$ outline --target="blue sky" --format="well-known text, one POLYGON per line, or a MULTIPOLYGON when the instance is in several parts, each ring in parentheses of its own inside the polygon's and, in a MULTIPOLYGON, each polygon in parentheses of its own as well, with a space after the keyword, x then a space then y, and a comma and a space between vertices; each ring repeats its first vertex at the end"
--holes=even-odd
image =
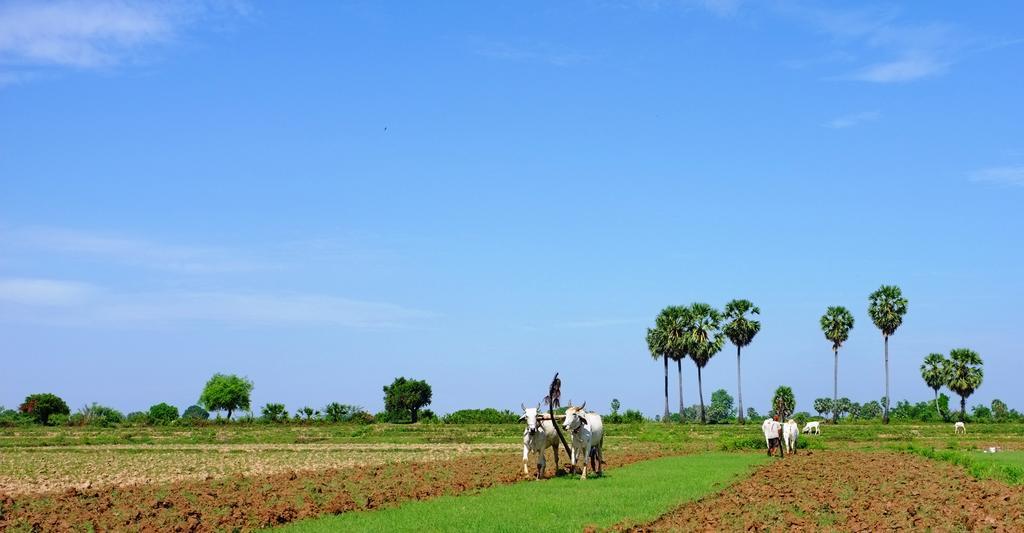
MULTIPOLYGON (((866 314, 867 295, 883 283, 899 284, 911 303, 904 325, 890 341, 893 398, 929 399, 917 369, 925 354, 967 345, 984 356, 986 378, 970 405, 997 398, 1024 409, 1019 377, 1024 169, 1024 37, 1019 4, 855 3, 703 1, 600 1, 569 3, 190 2, 170 3, 0 1, 0 405, 15 406, 30 392, 55 391, 76 408, 94 400, 129 412, 163 401, 187 407, 213 372, 241 373, 255 381, 254 407, 276 400, 291 408, 337 401, 382 409, 381 386, 400 374, 430 381, 439 413, 467 407, 513 408, 540 400, 552 372, 561 371, 566 397, 604 407, 614 397, 653 416, 662 409, 661 366, 649 357, 644 332, 665 305, 748 297, 762 308, 763 330, 744 354, 744 403, 764 411, 776 385, 793 385, 801 410, 831 391, 832 357, 817 321, 828 305, 847 305, 858 322, 840 356, 840 394, 861 402, 882 396, 882 339, 866 314)), ((729 345, 705 370, 704 397, 722 386, 735 393, 735 350, 729 345)), ((696 403, 696 369, 688 361, 684 369, 686 404, 696 403)))

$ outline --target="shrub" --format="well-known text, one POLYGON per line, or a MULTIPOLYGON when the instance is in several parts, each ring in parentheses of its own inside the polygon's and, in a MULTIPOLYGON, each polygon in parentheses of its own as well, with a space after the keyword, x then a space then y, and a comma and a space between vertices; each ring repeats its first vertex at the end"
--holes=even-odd
POLYGON ((54 394, 48 393, 41 393, 27 396, 24 403, 19 407, 19 411, 29 416, 36 422, 42 424, 47 424, 51 415, 56 414, 70 415, 70 409, 64 400, 54 394))
POLYGON ((179 412, 177 407, 164 403, 160 403, 150 407, 148 415, 150 422, 157 425, 164 425, 172 423, 179 418, 179 412))
POLYGON ((123 422, 125 418, 123 414, 115 409, 94 402, 90 405, 85 406, 78 411, 71 421, 73 425, 87 425, 103 427, 113 426, 123 422))
POLYGON ((971 415, 972 421, 980 423, 991 422, 992 420, 992 412, 988 406, 980 404, 973 407, 971 411, 971 415))
POLYGON ((9 409, 0 408, 0 427, 6 427, 25 426, 35 423, 35 419, 27 414, 17 411, 9 409))
POLYGON ((315 418, 319 418, 320 412, 308 406, 306 406, 301 408, 296 411, 296 418, 298 418, 300 414, 304 417, 307 423, 315 418))
POLYGON ((285 408, 284 404, 278 403, 267 403, 261 410, 262 420, 269 422, 286 422, 288 419, 288 413, 285 408))
POLYGON ((132 412, 126 415, 125 419, 125 423, 132 425, 138 426, 143 425, 148 425, 150 422, 150 415, 146 412, 136 411, 138 412, 132 412))
POLYGON ((336 402, 332 402, 325 407, 323 411, 325 420, 329 422, 342 422, 355 421, 354 419, 358 417, 369 416, 372 421, 372 415, 368 415, 362 407, 354 405, 343 404, 336 402))
POLYGON ((49 425, 54 426, 68 426, 70 422, 70 418, 69 415, 61 414, 54 414, 50 416, 49 425))
POLYGON ((204 409, 198 405, 192 405, 187 408, 182 415, 181 418, 189 420, 208 420, 210 416, 209 412, 204 409))
POLYGON ((624 423, 640 423, 644 422, 644 418, 642 413, 638 410, 632 409, 628 409, 622 414, 622 419, 624 423))
POLYGON ((447 414, 442 417, 442 421, 447 424, 475 424, 480 423, 489 424, 518 423, 520 415, 508 410, 499 411, 493 408, 485 408, 483 409, 467 409, 455 411, 447 414))

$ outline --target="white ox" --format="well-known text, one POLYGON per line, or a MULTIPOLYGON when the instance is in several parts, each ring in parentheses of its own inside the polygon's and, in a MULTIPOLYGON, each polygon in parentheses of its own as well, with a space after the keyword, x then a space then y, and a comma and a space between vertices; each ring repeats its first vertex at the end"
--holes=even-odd
POLYGON ((820 434, 820 421, 815 421, 811 422, 807 422, 805 426, 802 431, 804 433, 809 433, 820 434))
POLYGON ((799 432, 799 426, 794 420, 790 419, 783 424, 783 440, 785 447, 787 453, 794 454, 796 453, 796 449, 799 432))
POLYGON ((966 426, 964 422, 960 421, 957 421, 954 426, 954 430, 955 434, 966 434, 966 426))
POLYGON ((555 469, 558 470, 558 435, 551 419, 543 419, 538 416, 539 405, 535 408, 527 408, 521 403, 524 413, 519 419, 526 422, 526 428, 523 435, 523 464, 524 474, 529 475, 528 462, 530 452, 537 455, 535 478, 539 479, 543 477, 546 465, 545 453, 547 448, 553 448, 555 461, 555 469))
POLYGON ((591 462, 591 470, 599 475, 603 472, 602 464, 603 460, 602 450, 603 440, 603 424, 600 414, 584 412, 585 402, 580 407, 574 407, 570 405, 566 411, 563 427, 572 434, 571 448, 571 466, 574 471, 578 461, 582 457, 583 465, 581 479, 587 479, 587 462, 591 462))

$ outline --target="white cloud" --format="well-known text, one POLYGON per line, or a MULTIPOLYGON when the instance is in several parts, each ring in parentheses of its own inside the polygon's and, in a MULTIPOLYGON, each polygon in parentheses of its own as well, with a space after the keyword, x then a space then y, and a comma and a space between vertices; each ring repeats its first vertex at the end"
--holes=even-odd
POLYGON ((1015 186, 1024 186, 1024 164, 1017 166, 1012 166, 992 167, 978 170, 971 173, 970 177, 972 181, 977 182, 990 183, 1015 186))
POLYGON ((104 235, 59 228, 32 227, 12 230, 0 235, 0 242, 32 249, 79 256, 90 256, 109 260, 126 265, 189 273, 238 272, 278 268, 276 265, 242 257, 236 252, 218 248, 174 245, 118 236, 104 235))
POLYGON ((908 57, 899 60, 884 62, 868 66, 859 71, 849 75, 849 79, 879 83, 898 83, 912 81, 944 73, 950 64, 946 62, 938 62, 935 58, 925 57, 908 57))
POLYGON ((387 328, 412 326, 434 316, 430 313, 389 303, 357 300, 320 294, 198 291, 179 291, 124 293, 106 291, 88 284, 58 280, 30 279, 0 279, 0 321, 74 325, 106 325, 115 326, 160 325, 187 322, 207 322, 242 325, 321 325, 360 328, 387 328))
POLYGON ((31 306, 70 306, 84 303, 91 296, 96 292, 95 287, 83 283, 42 279, 9 278, 11 279, 0 279, 0 302, 31 306))
POLYGON ((867 111, 838 117, 827 122, 824 126, 835 129, 842 129, 852 127, 866 122, 875 120, 880 117, 880 113, 876 111, 867 111))
POLYGON ((32 69, 55 68, 95 69, 112 67, 138 58, 148 48, 173 41, 189 26, 201 19, 220 14, 246 14, 247 6, 240 1, 184 0, 176 1, 106 0, 66 0, 44 1, 14 0, 0 4, 0 65, 16 66, 18 70, 0 71, 0 86, 23 82, 37 76, 32 69))
POLYGON ((589 62, 592 57, 553 45, 542 43, 527 45, 514 45, 507 43, 487 43, 477 48, 477 54, 488 58, 520 62, 542 63, 554 66, 563 67, 589 62))
POLYGON ((135 47, 165 40, 173 33, 178 14, 169 4, 98 0, 88 1, 63 0, 52 2, 14 1, 0 7, 0 56, 7 62, 92 68, 113 65, 135 47))

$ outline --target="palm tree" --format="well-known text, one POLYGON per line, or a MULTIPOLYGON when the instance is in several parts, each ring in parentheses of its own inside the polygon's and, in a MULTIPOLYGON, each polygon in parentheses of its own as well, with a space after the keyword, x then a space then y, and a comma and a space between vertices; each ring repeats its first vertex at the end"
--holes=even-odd
POLYGON ((688 319, 688 310, 682 306, 669 306, 662 310, 656 319, 655 327, 647 329, 647 345, 654 360, 663 359, 664 367, 664 386, 665 398, 664 421, 669 422, 668 377, 668 364, 669 358, 677 361, 679 374, 680 414, 682 418, 683 411, 681 361, 686 356, 685 329, 688 319))
POLYGON ((721 313, 706 303, 693 303, 689 309, 689 322, 686 331, 686 343, 688 354, 695 364, 698 371, 698 384, 699 388, 701 421, 706 424, 706 414, 703 400, 701 371, 713 356, 720 352, 724 345, 725 337, 721 329, 721 313))
POLYGON ((742 398, 740 362, 741 348, 750 344, 760 329, 760 322, 746 317, 747 313, 760 315, 760 309, 744 298, 727 302, 724 311, 724 317, 727 322, 723 329, 724 333, 737 348, 737 372, 738 422, 741 424, 745 423, 742 398))
POLYGON ((961 421, 965 420, 966 399, 981 385, 983 377, 983 371, 981 367, 983 362, 979 354, 967 348, 960 348, 951 350, 947 368, 947 386, 961 397, 961 421))
MULTIPOLYGON (((838 380, 838 350, 847 339, 855 321, 849 310, 841 306, 830 306, 820 320, 820 325, 826 339, 831 341, 834 354, 834 383, 833 406, 838 402, 837 386, 838 380)), ((838 413, 833 408, 833 423, 838 423, 838 413)))
POLYGON ((885 389, 886 404, 884 405, 883 422, 889 424, 889 400, 890 396, 889 389, 888 340, 895 332, 902 323, 903 317, 907 311, 908 301, 903 296, 899 287, 892 285, 883 285, 870 295, 868 312, 874 323, 882 332, 884 341, 885 389))
POLYGON ((948 380, 946 374, 949 367, 949 362, 942 353, 930 353, 924 360, 920 368, 922 377, 928 386, 933 389, 935 397, 935 407, 939 416, 942 417, 942 413, 937 402, 939 389, 946 384, 948 380))

